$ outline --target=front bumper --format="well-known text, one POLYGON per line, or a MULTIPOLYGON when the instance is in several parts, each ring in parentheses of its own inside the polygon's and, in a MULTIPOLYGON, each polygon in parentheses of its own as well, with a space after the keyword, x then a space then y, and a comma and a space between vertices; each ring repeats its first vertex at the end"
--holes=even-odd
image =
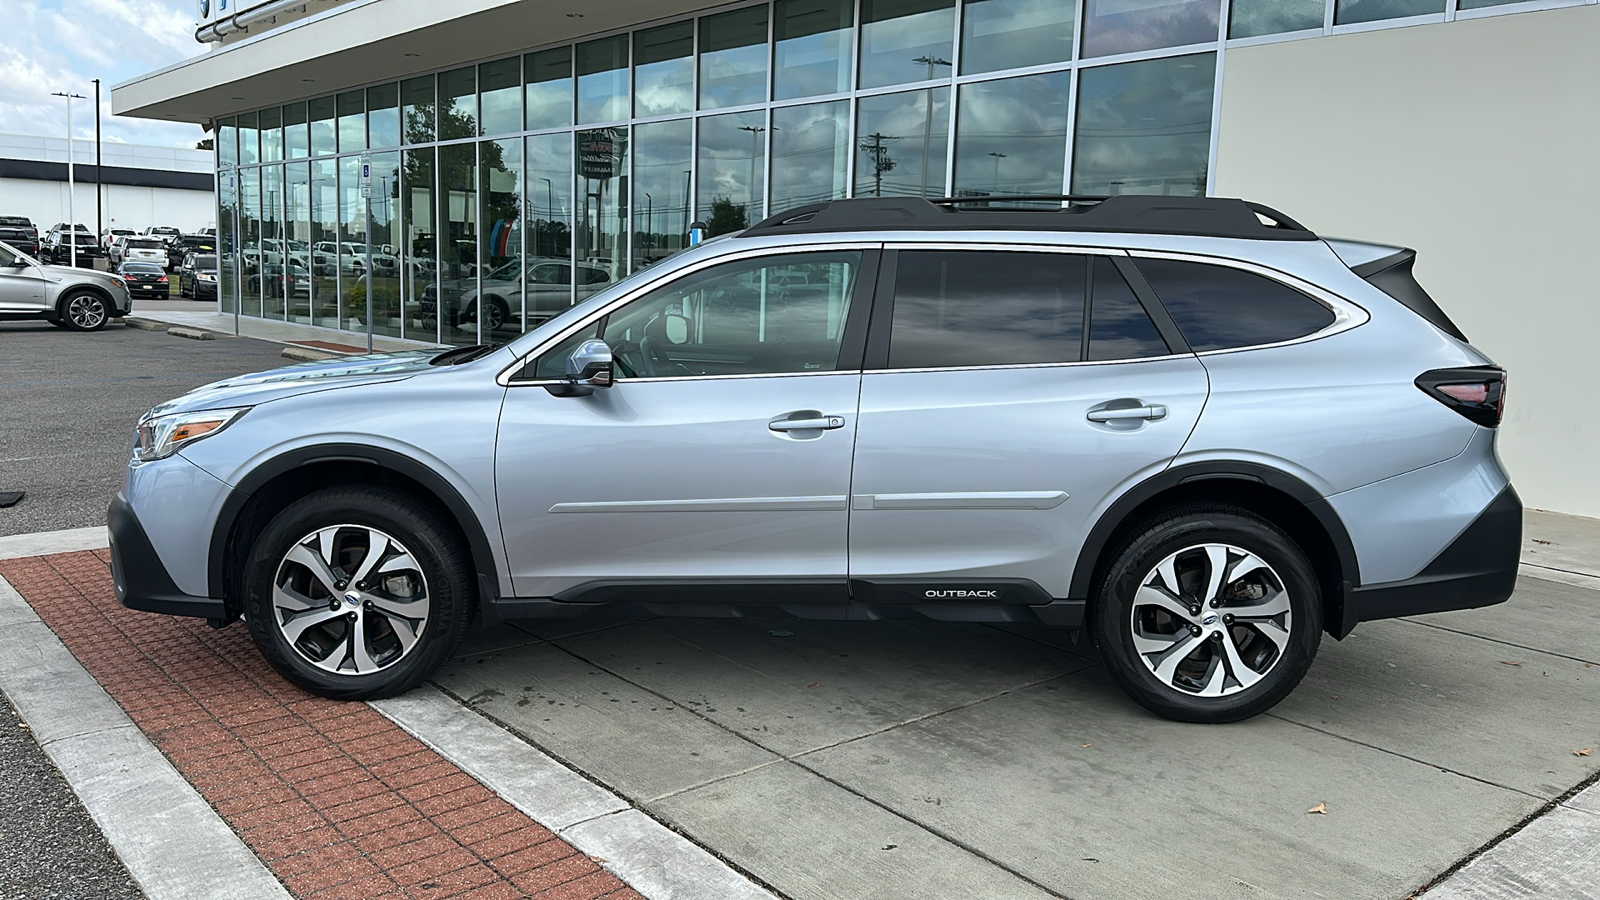
POLYGON ((1514 489, 1508 484, 1471 524, 1414 577, 1400 581, 1367 585, 1348 591, 1338 637, 1348 633, 1358 622, 1430 613, 1476 608, 1505 602, 1514 591, 1520 557, 1523 507, 1514 489))
POLYGON ((167 614, 221 620, 227 618, 224 600, 186 594, 179 590, 151 543, 144 529, 124 495, 119 493, 108 510, 111 563, 115 594, 119 602, 131 609, 167 614))

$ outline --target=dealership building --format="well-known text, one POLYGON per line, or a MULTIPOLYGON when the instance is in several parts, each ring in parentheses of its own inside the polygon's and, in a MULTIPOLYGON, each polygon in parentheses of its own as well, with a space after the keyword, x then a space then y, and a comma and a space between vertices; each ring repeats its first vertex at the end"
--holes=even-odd
POLYGON ((553 296, 573 302, 684 246, 694 221, 719 234, 804 203, 839 197, 1158 194, 1240 196, 1276 207, 1319 233, 1415 247, 1418 277, 1474 343, 1511 371, 1501 451, 1528 506, 1600 518, 1600 424, 1584 372, 1600 322, 1600 293, 1591 262, 1600 243, 1600 102, 1600 0, 780 0, 709 5, 702 0, 198 0, 196 35, 212 51, 112 88, 116 114, 200 123, 215 133, 224 311, 342 330, 366 330, 393 337, 447 345, 506 339, 535 324, 553 296), (290 278, 253 277, 269 266, 288 266, 290 278))

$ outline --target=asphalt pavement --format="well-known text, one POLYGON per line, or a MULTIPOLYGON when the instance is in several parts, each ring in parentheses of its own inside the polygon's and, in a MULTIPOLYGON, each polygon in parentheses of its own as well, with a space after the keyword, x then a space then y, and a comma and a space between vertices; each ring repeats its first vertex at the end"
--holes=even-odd
POLYGON ((238 374, 286 365, 279 344, 240 338, 193 341, 113 323, 99 332, 69 332, 42 322, 0 322, 0 491, 26 491, 20 504, 0 510, 0 536, 103 525, 107 506, 121 484, 138 417, 152 406, 207 383, 238 374))
POLYGON ((6 774, 0 781, 0 861, 0 900, 126 900, 145 897, 56 767, 51 763, 7 698, 0 693, 0 771, 6 774))

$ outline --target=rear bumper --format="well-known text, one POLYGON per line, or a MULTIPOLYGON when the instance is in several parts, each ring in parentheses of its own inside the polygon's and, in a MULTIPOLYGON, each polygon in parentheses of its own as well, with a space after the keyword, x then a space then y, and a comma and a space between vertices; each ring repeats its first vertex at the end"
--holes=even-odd
POLYGON ((1505 602, 1514 591, 1520 556, 1523 507, 1514 489, 1508 484, 1482 512, 1415 577, 1395 582, 1368 585, 1350 590, 1345 599, 1343 619, 1337 637, 1348 633, 1358 622, 1429 613, 1476 608, 1505 602))
POLYGON ((119 602, 131 609, 174 615, 219 619, 227 618, 224 600, 189 595, 179 590, 152 545, 143 527, 125 497, 120 492, 108 510, 111 563, 115 594, 119 602))

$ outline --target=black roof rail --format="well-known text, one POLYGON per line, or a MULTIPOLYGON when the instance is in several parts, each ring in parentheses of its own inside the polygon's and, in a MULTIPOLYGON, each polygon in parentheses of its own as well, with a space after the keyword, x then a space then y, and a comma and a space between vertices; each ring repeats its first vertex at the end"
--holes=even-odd
POLYGON ((868 198, 825 201, 789 209, 755 224, 743 233, 748 236, 893 230, 1068 231, 1165 234, 1273 240, 1317 240, 1316 234, 1288 217, 1263 205, 1239 199, 1126 194, 1109 197, 1077 196, 976 196, 930 200, 912 197, 868 198), (1040 202, 1067 204, 1043 208, 964 208, 973 203, 1040 202))

